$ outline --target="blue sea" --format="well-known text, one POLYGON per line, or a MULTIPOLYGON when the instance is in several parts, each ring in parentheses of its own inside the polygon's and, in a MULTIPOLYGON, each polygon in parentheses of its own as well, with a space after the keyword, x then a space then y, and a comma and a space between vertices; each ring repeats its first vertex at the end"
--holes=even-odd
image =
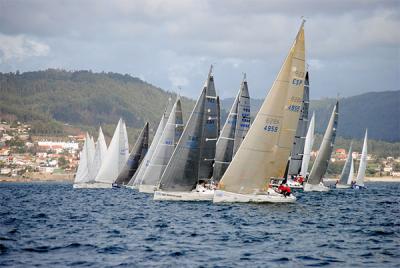
POLYGON ((332 190, 327 193, 297 193, 297 203, 276 205, 266 204, 244 204, 216 205, 206 202, 154 202, 151 196, 127 189, 72 189, 72 184, 60 183, 0 183, 0 267, 289 267, 321 266, 340 267, 400 267, 400 183, 369 183, 367 190, 332 190))

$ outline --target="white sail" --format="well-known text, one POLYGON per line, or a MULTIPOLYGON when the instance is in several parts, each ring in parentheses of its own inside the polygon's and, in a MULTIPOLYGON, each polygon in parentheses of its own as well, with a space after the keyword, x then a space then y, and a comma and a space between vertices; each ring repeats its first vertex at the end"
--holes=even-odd
POLYGON ((354 160, 352 157, 351 162, 351 164, 350 171, 347 182, 347 185, 351 185, 351 183, 354 179, 354 160))
POLYGON ((89 182, 94 182, 97 175, 99 171, 103 161, 106 155, 107 150, 107 146, 105 140, 101 127, 99 129, 99 133, 97 141, 95 146, 95 150, 93 160, 91 165, 89 169, 89 182))
POLYGON ((359 186, 364 186, 364 181, 365 173, 367 165, 367 131, 366 129, 365 136, 363 146, 360 163, 356 180, 356 184, 359 186))
POLYGON ((314 141, 315 121, 315 113, 313 113, 306 136, 303 156, 303 160, 300 173, 301 176, 306 177, 306 176, 308 172, 308 168, 310 160, 311 153, 314 141))
MULTIPOLYGON (((273 85, 263 103, 250 129, 221 180, 219 185, 219 189, 230 193, 251 195, 258 192, 266 192, 270 183, 270 179, 274 177, 278 178, 283 176, 289 155, 292 147, 300 112, 304 90, 305 65, 304 21, 273 85)), ((214 202, 218 202, 217 200, 218 194, 214 194, 214 202)))
POLYGON ((149 167, 150 161, 154 153, 161 136, 166 125, 167 119, 168 121, 168 116, 165 112, 162 116, 159 124, 148 151, 139 168, 131 180, 128 184, 130 186, 137 186, 141 184, 142 183, 143 177, 148 167, 149 167))
POLYGON ((95 181, 99 182, 112 184, 117 178, 129 156, 129 148, 126 128, 125 123, 122 119, 120 119, 114 133, 113 137, 111 141, 105 158, 96 177, 95 181))
POLYGON ((93 137, 94 136, 89 136, 88 149, 89 161, 89 165, 91 165, 94 157, 95 151, 95 143, 93 137))
POLYGON ((89 161, 88 148, 88 144, 90 141, 89 136, 87 133, 86 136, 82 150, 80 153, 80 159, 74 182, 76 184, 83 183, 87 181, 88 181, 89 175, 89 161))

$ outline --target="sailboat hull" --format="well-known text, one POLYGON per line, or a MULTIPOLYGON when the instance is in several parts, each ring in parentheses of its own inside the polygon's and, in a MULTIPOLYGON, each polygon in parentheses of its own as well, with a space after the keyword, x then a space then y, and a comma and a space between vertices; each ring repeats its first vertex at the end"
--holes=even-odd
POLYGON ((213 199, 214 194, 214 190, 208 190, 203 192, 199 192, 194 190, 195 191, 187 192, 177 192, 155 191, 154 194, 154 200, 161 201, 212 201, 213 199))
POLYGON ((139 189, 139 192, 146 193, 154 194, 153 193, 155 192, 156 188, 154 185, 147 185, 141 184, 143 185, 140 185, 138 189, 139 189))
POLYGON ((125 188, 134 190, 138 190, 138 186, 136 185, 124 185, 125 188))
POLYGON ((336 189, 350 189, 351 187, 351 185, 347 185, 337 184, 336 187, 336 189))
POLYGON ((233 203, 237 202, 242 203, 292 203, 296 201, 296 197, 292 194, 292 195, 286 197, 281 194, 277 193, 273 190, 260 194, 241 194, 235 193, 219 190, 215 190, 213 201, 215 203, 233 203))
POLYGON ((318 192, 325 192, 329 191, 329 187, 325 186, 322 182, 316 185, 311 184, 307 183, 305 184, 303 189, 305 193, 306 192, 313 192, 311 191, 318 192))

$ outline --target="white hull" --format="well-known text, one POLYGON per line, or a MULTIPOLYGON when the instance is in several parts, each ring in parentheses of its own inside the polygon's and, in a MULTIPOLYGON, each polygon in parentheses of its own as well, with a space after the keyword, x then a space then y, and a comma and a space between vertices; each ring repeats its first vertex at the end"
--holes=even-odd
POLYGON ((313 192, 311 191, 320 192, 325 192, 329 191, 329 187, 325 186, 322 182, 320 184, 316 185, 305 183, 304 188, 303 187, 304 192, 313 192))
POLYGON ((215 203, 231 203, 235 202, 250 203, 248 202, 257 203, 292 203, 296 201, 296 197, 292 194, 290 196, 286 197, 281 194, 275 192, 274 190, 270 189, 269 191, 261 194, 241 194, 235 193, 219 190, 215 190, 213 201, 215 203))
POLYGON ((196 190, 189 192, 171 192, 159 191, 159 190, 154 192, 154 200, 163 201, 212 201, 213 199, 214 194, 214 190, 209 190, 202 192, 194 191, 196 190))
POLYGON ((155 192, 156 188, 156 186, 152 185, 140 185, 138 189, 139 189, 139 192, 153 194, 155 192))
POLYGON ((351 185, 347 185, 337 184, 336 187, 336 189, 350 189, 351 187, 351 185))

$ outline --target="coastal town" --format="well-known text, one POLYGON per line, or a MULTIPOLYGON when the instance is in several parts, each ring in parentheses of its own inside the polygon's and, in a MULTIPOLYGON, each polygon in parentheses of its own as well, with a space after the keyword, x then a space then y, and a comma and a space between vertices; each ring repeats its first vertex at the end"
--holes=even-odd
MULTIPOLYGON (((79 162, 79 153, 82 147, 85 136, 85 132, 75 136, 71 135, 63 137, 39 136, 32 135, 30 125, 18 121, 10 122, 2 121, 0 124, 0 181, 72 181, 79 162)), ((378 158, 372 154, 368 154, 368 161, 367 176, 372 177, 385 177, 400 178, 400 158, 389 157, 376 159, 378 158)), ((331 168, 329 177, 335 178, 339 176, 340 171, 347 157, 347 149, 337 148, 332 155, 330 166, 338 168, 331 168)), ((361 152, 353 152, 352 155, 356 162, 360 160, 361 152)), ((315 159, 318 151, 312 151, 311 155, 311 159, 315 159)))

